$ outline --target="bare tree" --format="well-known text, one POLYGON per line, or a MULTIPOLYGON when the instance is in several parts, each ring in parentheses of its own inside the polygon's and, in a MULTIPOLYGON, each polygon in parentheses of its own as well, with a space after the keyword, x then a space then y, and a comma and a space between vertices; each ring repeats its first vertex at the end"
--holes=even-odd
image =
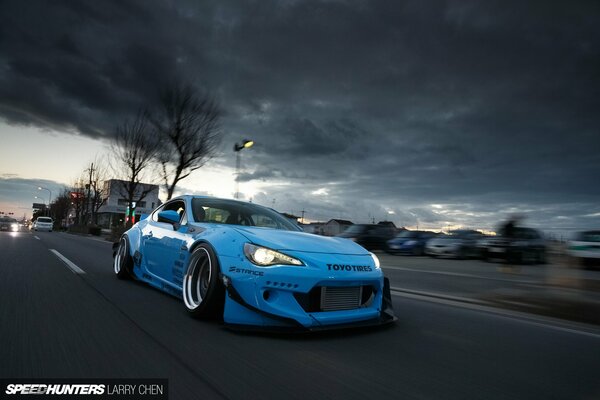
POLYGON ((70 195, 71 191, 65 187, 60 194, 56 197, 50 206, 50 210, 55 217, 56 223, 61 227, 66 227, 69 215, 72 205, 71 197, 70 195))
POLYGON ((220 120, 222 113, 221 109, 215 100, 206 93, 200 93, 189 85, 174 84, 162 92, 160 97, 161 107, 152 120, 155 127, 165 143, 164 148, 158 153, 157 157, 162 167, 161 172, 162 179, 167 189, 167 200, 172 198, 175 189, 178 183, 187 177, 194 171, 202 167, 206 162, 212 158, 220 139, 220 120))
POLYGON ((88 174, 89 182, 85 185, 89 185, 87 193, 88 198, 87 203, 89 206, 89 216, 88 221, 95 225, 98 225, 98 211, 105 203, 108 196, 107 189, 104 185, 104 182, 107 178, 107 172, 106 163, 103 158, 96 158, 90 165, 86 172, 88 174))
POLYGON ((83 224, 85 213, 85 207, 87 199, 85 193, 85 180, 83 174, 82 174, 79 179, 74 182, 71 186, 71 191, 70 196, 72 209, 73 209, 75 213, 74 218, 75 224, 83 224))
MULTIPOLYGON (((155 132, 148 120, 148 112, 140 111, 132 122, 128 121, 117 128, 115 138, 112 144, 112 152, 114 156, 114 162, 112 166, 116 176, 121 178, 119 189, 120 195, 127 201, 129 210, 132 214, 137 206, 155 187, 144 184, 143 180, 150 180, 148 170, 157 155, 159 142, 157 141, 155 132)), ((131 225, 131 220, 126 218, 126 225, 131 225)))

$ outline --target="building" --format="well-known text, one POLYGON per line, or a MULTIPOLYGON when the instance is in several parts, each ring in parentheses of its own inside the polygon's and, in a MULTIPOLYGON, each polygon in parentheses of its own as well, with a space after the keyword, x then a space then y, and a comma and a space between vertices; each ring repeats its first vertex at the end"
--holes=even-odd
MULTIPOLYGON (((125 220, 128 203, 125 192, 125 181, 114 179, 104 181, 103 192, 105 195, 105 201, 98 211, 98 225, 104 228, 109 228, 115 226, 123 225, 125 220)), ((140 183, 134 197, 137 199, 143 192, 147 192, 146 196, 136 204, 134 219, 139 220, 140 216, 144 214, 148 214, 157 207, 161 203, 159 199, 159 185, 140 183)))
POLYGON ((326 236, 335 236, 341 233, 346 230, 350 226, 354 224, 350 221, 339 219, 330 219, 323 227, 323 234, 326 236))

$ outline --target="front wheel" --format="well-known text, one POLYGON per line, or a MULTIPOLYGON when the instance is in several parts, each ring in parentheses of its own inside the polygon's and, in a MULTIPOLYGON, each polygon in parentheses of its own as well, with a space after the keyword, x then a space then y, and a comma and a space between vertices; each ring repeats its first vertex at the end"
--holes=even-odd
POLYGON ((131 278, 132 274, 132 267, 133 261, 129 253, 129 245, 127 240, 124 236, 120 238, 119 244, 114 257, 113 266, 114 272, 119 279, 127 279, 131 278))
POLYGON ((206 244, 201 244, 195 248, 191 256, 186 273, 183 280, 183 298, 185 306, 190 315, 196 318, 216 317, 222 315, 224 303, 225 291, 224 287, 220 280, 220 268, 218 260, 212 248, 206 244))

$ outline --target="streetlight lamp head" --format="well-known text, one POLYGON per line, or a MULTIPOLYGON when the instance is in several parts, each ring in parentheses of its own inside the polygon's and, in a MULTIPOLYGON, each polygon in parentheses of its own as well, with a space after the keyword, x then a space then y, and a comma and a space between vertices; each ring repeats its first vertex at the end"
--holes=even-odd
POLYGON ((253 146, 254 142, 254 141, 246 139, 241 144, 237 143, 235 143, 234 147, 234 151, 237 152, 238 152, 245 148, 249 148, 253 146))

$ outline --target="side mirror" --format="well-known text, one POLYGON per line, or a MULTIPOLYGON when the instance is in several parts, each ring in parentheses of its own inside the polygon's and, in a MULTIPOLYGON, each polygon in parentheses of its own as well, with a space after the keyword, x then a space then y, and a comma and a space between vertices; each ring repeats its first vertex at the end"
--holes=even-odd
POLYGON ((175 211, 171 210, 165 210, 167 211, 163 211, 159 212, 158 217, 158 222, 162 222, 172 224, 179 224, 180 218, 179 214, 175 211))

